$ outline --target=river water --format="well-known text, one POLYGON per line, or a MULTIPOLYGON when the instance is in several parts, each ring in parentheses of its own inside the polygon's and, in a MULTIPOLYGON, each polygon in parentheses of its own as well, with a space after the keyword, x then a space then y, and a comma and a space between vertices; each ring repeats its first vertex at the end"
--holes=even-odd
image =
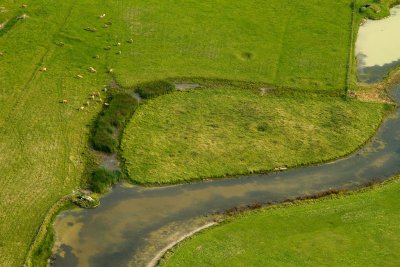
MULTIPOLYGON (((97 209, 89 210, 78 209, 61 213, 55 222, 56 242, 54 249, 56 259, 53 265, 58 266, 144 266, 165 246, 178 238, 215 218, 212 214, 237 206, 242 206, 254 203, 277 203, 287 199, 332 189, 353 189, 377 179, 384 179, 400 173, 400 110, 396 109, 391 115, 387 117, 377 133, 376 137, 358 152, 346 158, 322 165, 293 169, 287 171, 233 178, 154 188, 120 185, 115 186, 111 193, 101 198, 101 204, 97 209)), ((393 58, 382 56, 385 61, 379 61, 376 55, 377 49, 368 50, 368 45, 359 42, 367 42, 368 38, 364 36, 370 34, 362 28, 357 43, 357 54, 363 53, 365 59, 361 64, 364 69, 364 81, 372 81, 376 72, 387 72, 386 63, 397 60, 394 52, 393 58), (378 64, 381 68, 374 67, 370 72, 365 72, 367 64, 378 64)), ((392 98, 400 103, 400 85, 392 90, 392 98)), ((400 30, 400 20, 391 20, 400 30)))

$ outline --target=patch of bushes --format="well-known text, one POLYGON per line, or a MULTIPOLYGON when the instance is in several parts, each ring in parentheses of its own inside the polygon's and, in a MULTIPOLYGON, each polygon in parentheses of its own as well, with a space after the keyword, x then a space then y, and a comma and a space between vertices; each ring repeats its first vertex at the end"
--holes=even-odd
POLYGON ((98 193, 102 193, 106 192, 109 187, 119 181, 122 175, 123 174, 119 171, 110 171, 102 167, 101 168, 95 169, 92 173, 90 180, 90 187, 92 191, 98 193))
POLYGON ((174 90, 176 86, 172 83, 168 81, 160 80, 161 81, 156 81, 148 82, 140 84, 135 87, 135 91, 139 94, 141 98, 146 99, 154 98, 158 96, 166 94, 174 90))
POLYGON ((109 100, 109 106, 102 111, 97 118, 94 125, 91 140, 92 145, 95 150, 104 152, 109 153, 113 153, 117 151, 119 143, 120 134, 124 126, 129 120, 138 106, 138 102, 132 95, 125 93, 119 93, 111 96, 109 100))

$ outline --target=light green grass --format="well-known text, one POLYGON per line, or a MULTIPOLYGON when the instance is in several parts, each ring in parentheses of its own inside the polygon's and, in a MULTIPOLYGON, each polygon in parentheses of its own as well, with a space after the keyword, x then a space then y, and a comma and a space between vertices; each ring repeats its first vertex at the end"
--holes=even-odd
MULTIPOLYGON (((318 90, 344 90, 350 44, 351 13, 350 0, 331 0, 327 1, 309 0, 294 1, 288 0, 258 1, 231 1, 227 0, 211 1, 173 1, 139 0, 132 4, 124 4, 132 1, 119 1, 120 12, 127 18, 127 23, 134 40, 133 46, 122 48, 123 57, 115 59, 117 76, 124 85, 134 82, 180 76, 215 78, 264 82, 283 87, 318 90)), ((126 35, 118 35, 122 39, 130 37, 126 35)))
POLYGON ((313 201, 271 209, 248 213, 228 220, 226 224, 207 230, 182 243, 163 266, 400 266, 400 260, 398 253, 400 249, 400 213, 398 197, 400 193, 400 179, 396 180, 374 189, 349 195, 313 201))
POLYGON ((87 71, 89 65, 101 70, 105 62, 93 62, 91 54, 103 51, 94 37, 82 29, 88 25, 86 19, 94 22, 98 20, 94 14, 87 14, 92 7, 83 4, 75 5, 77 1, 54 2, 50 1, 26 1, 28 8, 23 10, 19 8, 21 1, 1 1, 0 6, 6 6, 9 11, 3 15, 12 18, 16 13, 25 12, 30 18, 17 22, 12 29, 0 37, 0 51, 5 53, 0 59, 0 219, 0 266, 21 266, 36 231, 50 207, 64 195, 71 193, 80 183, 85 160, 82 154, 87 146, 87 137, 89 121, 98 111, 101 106, 93 104, 83 112, 76 111, 87 99, 90 91, 99 91, 107 77, 101 72, 91 76, 87 71), (86 77, 81 80, 74 78, 79 72, 86 77), (55 44, 61 40, 66 46, 60 47, 55 44), (67 99, 69 104, 59 104, 62 99, 67 99), (46 72, 39 71, 40 67, 48 67, 46 72))
MULTIPOLYGON (((23 1, 3 0, 0 4, 6 10, 0 14, 0 24, 26 12, 29 17, 25 20, 16 22, 12 27, 0 33, 0 70, 0 266, 20 266, 38 227, 52 205, 64 195, 69 193, 80 184, 85 160, 82 154, 85 150, 90 123, 101 107, 93 104, 82 113, 75 110, 87 101, 89 92, 98 91, 110 80, 110 75, 104 74, 107 68, 112 67, 116 76, 122 84, 132 86, 138 81, 175 76, 203 76, 207 78, 225 78, 264 82, 303 89, 332 90, 339 92, 344 86, 348 50, 350 15, 349 0, 309 1, 290 1, 246 2, 233 4, 229 1, 133 1, 127 0, 111 1, 99 0, 65 1, 29 0, 23 1), (86 71, 91 66, 98 70, 98 74, 91 74, 86 71), (253 53, 250 61, 243 58, 244 53, 253 53), (95 27, 97 32, 83 31, 88 27, 95 27), (74 79, 77 74, 84 74, 84 80, 74 79), (109 28, 103 28, 103 24, 109 21, 113 22, 109 28), (66 105, 57 103, 65 98, 70 102, 66 105), (106 18, 102 20, 97 17, 106 12, 106 18), (39 72, 40 67, 46 67, 48 72, 39 72), (22 3, 28 4, 28 8, 20 9, 22 3), (91 57, 97 54, 101 57, 97 61, 91 57), (133 44, 126 43, 131 38, 135 39, 133 44), (59 42, 65 43, 64 47, 57 46, 59 42), (111 46, 111 50, 105 51, 106 46, 111 46), (121 49, 122 55, 115 55, 121 49), (115 46, 118 41, 122 46, 115 46)), ((381 119, 377 118, 374 125, 381 119)))
POLYGON ((201 178, 220 177, 226 175, 244 174, 286 166, 296 166, 329 160, 352 152, 372 135, 378 126, 384 110, 383 104, 364 103, 356 101, 345 101, 337 97, 324 97, 308 95, 282 96, 278 97, 271 95, 261 96, 257 93, 249 90, 227 89, 198 89, 188 92, 177 92, 151 101, 139 108, 125 130, 122 145, 127 170, 133 180, 140 183, 169 183, 201 178))

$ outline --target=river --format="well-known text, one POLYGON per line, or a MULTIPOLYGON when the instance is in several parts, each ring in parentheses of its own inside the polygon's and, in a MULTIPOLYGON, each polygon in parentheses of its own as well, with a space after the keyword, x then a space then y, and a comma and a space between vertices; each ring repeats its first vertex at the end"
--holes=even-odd
MULTIPOLYGON (((362 149, 348 157, 323 165, 292 169, 286 171, 264 174, 170 186, 150 188, 137 186, 118 185, 113 188, 112 192, 101 198, 101 204, 98 208, 91 210, 78 209, 64 212, 58 216, 54 225, 56 233, 55 254, 54 266, 145 266, 161 250, 170 243, 191 231, 215 219, 214 214, 238 206, 244 206, 254 203, 277 203, 287 199, 333 189, 353 189, 378 179, 382 180, 400 173, 400 110, 396 109, 391 115, 387 117, 374 138, 362 149)), ((388 70, 388 65, 400 59, 400 53, 390 52, 378 48, 378 42, 369 45, 370 36, 376 34, 373 30, 376 22, 369 21, 361 27, 357 44, 357 54, 359 58, 359 75, 362 81, 369 82, 381 79, 388 70), (379 51, 384 54, 380 58, 379 51)), ((396 27, 400 30, 400 8, 396 8, 392 13, 397 19, 384 19, 386 27, 396 27)), ((400 102, 400 85, 390 93, 396 101, 400 102)), ((385 38, 394 37, 387 34, 385 38)))

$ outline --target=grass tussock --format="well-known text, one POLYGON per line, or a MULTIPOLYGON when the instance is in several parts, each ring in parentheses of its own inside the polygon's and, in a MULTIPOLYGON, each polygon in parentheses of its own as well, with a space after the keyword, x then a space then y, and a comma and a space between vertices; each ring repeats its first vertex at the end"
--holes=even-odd
POLYGON ((121 179, 122 173, 119 171, 111 171, 107 170, 104 168, 98 168, 93 171, 90 180, 90 187, 92 191, 98 193, 102 193, 106 192, 109 187, 117 182, 121 179))
POLYGON ((174 84, 168 81, 162 80, 158 80, 160 81, 154 81, 140 84, 135 87, 135 91, 139 94, 141 98, 146 99, 154 98, 168 93, 173 91, 175 88, 174 84))

